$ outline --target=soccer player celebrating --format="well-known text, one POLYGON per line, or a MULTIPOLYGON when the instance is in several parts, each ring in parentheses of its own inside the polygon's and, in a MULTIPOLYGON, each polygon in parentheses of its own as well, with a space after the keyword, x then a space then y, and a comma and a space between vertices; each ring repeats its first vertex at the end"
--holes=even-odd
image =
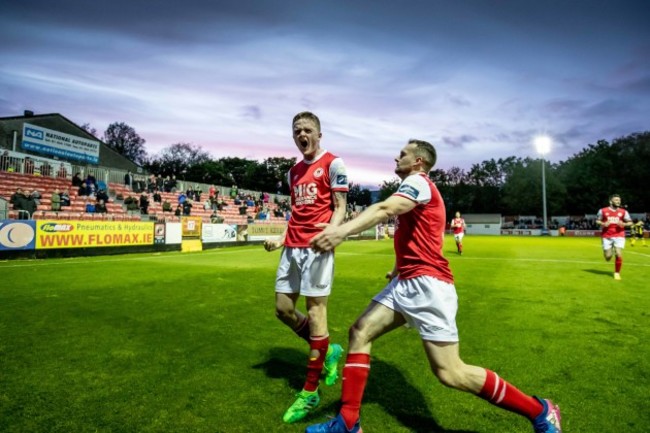
POLYGON ((617 193, 609 197, 609 207, 602 208, 597 212, 596 224, 601 227, 602 233, 602 244, 605 260, 609 262, 614 254, 615 258, 615 264, 614 279, 621 280, 620 272, 622 267, 622 251, 625 246, 625 227, 632 226, 633 223, 627 210, 621 207, 621 198, 617 193))
POLYGON ((308 427, 306 433, 361 433, 359 419, 361 403, 370 370, 370 354, 373 340, 407 323, 418 330, 432 371, 444 385, 475 394, 493 404, 526 417, 530 420, 536 433, 561 433, 559 408, 549 400, 526 395, 492 371, 480 367, 464 364, 459 355, 459 339, 456 325, 457 297, 452 273, 442 253, 442 246, 446 219, 444 202, 438 190, 427 175, 436 162, 436 152, 432 145, 424 141, 411 139, 396 159, 395 173, 403 180, 397 191, 384 201, 371 206, 354 219, 339 226, 330 225, 311 240, 312 248, 322 252, 331 251, 349 235, 360 232, 390 217, 397 217, 394 243, 396 262, 392 271, 387 275, 391 280, 350 328, 349 350, 343 371, 343 381, 340 413, 330 421, 308 427))
POLYGON ((455 218, 451 221, 450 225, 453 230, 454 238, 457 248, 458 254, 462 255, 463 249, 462 241, 466 227, 465 221, 461 216, 460 212, 457 211, 455 214, 455 218))
POLYGON ((283 421, 293 423, 302 419, 320 403, 318 389, 321 372, 325 369, 325 385, 333 385, 338 378, 337 365, 344 349, 338 344, 329 344, 327 320, 327 303, 333 280, 334 256, 333 250, 319 255, 311 249, 309 243, 310 239, 321 230, 315 224, 328 223, 335 227, 345 219, 348 185, 345 166, 341 159, 320 147, 320 141, 322 136, 320 122, 317 116, 309 112, 301 112, 294 117, 292 125, 294 142, 304 159, 291 168, 288 174, 288 182, 291 192, 292 209, 287 228, 279 239, 265 241, 264 246, 268 252, 283 247, 275 283, 277 317, 310 345, 310 352, 308 360, 306 381, 296 400, 284 414, 283 421), (300 295, 305 296, 307 315, 297 311, 296 304, 300 295))

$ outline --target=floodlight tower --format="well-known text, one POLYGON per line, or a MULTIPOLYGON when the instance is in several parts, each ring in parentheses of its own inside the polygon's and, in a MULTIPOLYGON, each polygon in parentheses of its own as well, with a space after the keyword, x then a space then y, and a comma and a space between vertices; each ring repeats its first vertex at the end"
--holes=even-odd
POLYGON ((552 141, 550 137, 545 135, 543 135, 535 138, 534 142, 538 153, 542 156, 542 190, 543 212, 543 224, 542 235, 548 235, 547 218, 547 206, 546 191, 545 168, 545 155, 550 152, 552 141))

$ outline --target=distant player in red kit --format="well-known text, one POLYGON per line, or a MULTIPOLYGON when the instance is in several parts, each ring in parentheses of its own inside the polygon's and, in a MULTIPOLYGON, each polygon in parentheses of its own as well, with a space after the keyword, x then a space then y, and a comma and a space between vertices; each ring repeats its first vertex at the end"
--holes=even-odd
POLYGON ((451 221, 450 225, 453 230, 454 239, 457 247, 457 252, 462 255, 463 249, 462 241, 465 233, 466 225, 464 220, 461 216, 460 212, 455 212, 455 218, 451 221))
POLYGON ((346 170, 343 161, 338 157, 320 147, 321 127, 319 118, 311 112, 302 112, 294 116, 292 124, 294 142, 303 156, 302 160, 290 169, 287 180, 291 192, 292 212, 287 228, 279 239, 265 240, 264 247, 268 252, 283 247, 275 282, 276 304, 276 316, 309 344, 310 352, 308 360, 306 381, 296 400, 285 412, 283 420, 288 423, 294 423, 302 419, 320 403, 318 390, 321 372, 325 369, 325 385, 333 385, 338 378, 337 365, 344 351, 339 344, 329 344, 327 316, 327 305, 333 282, 334 260, 333 250, 319 255, 310 248, 309 240, 321 231, 315 224, 326 223, 336 226, 345 219, 348 185, 346 170), (307 315, 297 311, 296 304, 301 294, 305 297, 307 315))
MULTIPOLYGON (((436 163, 436 151, 432 145, 424 141, 411 139, 395 160, 396 164, 395 173, 403 180, 395 193, 382 202, 372 205, 355 218, 339 226, 330 225, 310 241, 314 249, 323 252, 330 251, 351 235, 360 232, 392 217, 397 217, 394 239, 395 265, 388 275, 390 281, 350 328, 348 353, 343 371, 341 409, 338 415, 330 421, 308 427, 305 433, 361 433, 360 420, 361 403, 370 371, 372 342, 381 336, 407 323, 419 332, 432 372, 446 386, 471 393, 501 408, 529 418, 536 433, 561 433, 559 408, 550 401, 525 394, 492 371, 481 367, 465 364, 459 356, 459 337, 455 319, 458 305, 453 276, 447 261, 441 253, 446 222, 445 206, 439 191, 427 175, 436 163)), ((391 393, 399 400, 401 390, 391 389, 391 393)))
POLYGON ((617 194, 613 194, 609 200, 610 206, 600 209, 597 214, 596 224, 602 228, 602 244, 605 260, 609 262, 614 254, 615 256, 615 264, 614 279, 621 280, 620 272, 622 267, 622 251, 625 246, 625 228, 633 225, 632 220, 627 210, 621 207, 621 197, 617 194))

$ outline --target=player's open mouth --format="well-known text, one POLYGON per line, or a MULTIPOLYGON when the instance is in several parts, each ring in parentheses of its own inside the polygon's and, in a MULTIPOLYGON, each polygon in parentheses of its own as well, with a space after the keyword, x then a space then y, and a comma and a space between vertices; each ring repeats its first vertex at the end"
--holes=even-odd
POLYGON ((307 148, 309 144, 308 141, 302 140, 304 141, 300 141, 300 145, 304 148, 307 148))

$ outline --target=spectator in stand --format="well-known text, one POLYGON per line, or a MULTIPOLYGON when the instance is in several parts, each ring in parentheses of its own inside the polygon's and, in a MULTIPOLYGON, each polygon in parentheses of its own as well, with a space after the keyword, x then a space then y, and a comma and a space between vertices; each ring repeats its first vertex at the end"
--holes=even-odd
POLYGON ((133 188, 133 182, 134 180, 132 172, 130 170, 125 174, 124 179, 124 185, 130 190, 134 189, 133 188))
POLYGON ((84 182, 83 181, 81 178, 81 173, 79 172, 77 172, 73 177, 71 182, 73 187, 79 188, 84 182))
POLYGON ((40 168, 41 174, 43 177, 50 177, 52 173, 52 166, 46 161, 45 161, 41 164, 40 168))
POLYGON ((180 193, 178 196, 178 204, 183 205, 184 203, 188 198, 184 192, 180 192, 180 193))
POLYGON ((71 204, 71 200, 68 189, 64 189, 61 193, 60 196, 61 202, 61 206, 70 206, 71 204))
POLYGON ((147 179, 147 191, 150 195, 151 194, 156 190, 156 180, 155 175, 151 174, 147 179))
POLYGON ((193 200, 196 202, 201 202, 201 199, 202 191, 199 185, 197 183, 194 188, 194 193, 193 200))
POLYGON ((207 199, 203 202, 203 206, 204 210, 210 210, 211 208, 211 203, 209 199, 207 199))
POLYGON ((216 224, 221 224, 224 222, 224 218, 218 214, 218 213, 216 210, 211 214, 210 219, 211 223, 216 224))
POLYGON ((180 217, 183 213, 183 206, 182 204, 178 204, 174 214, 176 215, 174 216, 180 217))
POLYGON ((174 192, 177 190, 178 186, 176 175, 172 175, 170 181, 170 192, 174 192))
POLYGON ((210 186, 208 191, 209 195, 209 198, 212 199, 216 196, 218 195, 218 190, 217 190, 215 185, 214 184, 210 186))
POLYGON ((34 173, 34 161, 29 157, 25 157, 23 165, 24 173, 25 174, 33 175, 34 173))
POLYGON ((39 191, 35 189, 34 189, 31 194, 31 198, 34 202, 36 206, 40 205, 41 201, 40 201, 42 197, 39 191))
POLYGON ((104 200, 103 199, 99 199, 97 202, 97 204, 95 206, 95 213, 103 213, 103 214, 107 213, 107 208, 104 200))
POLYGON ((160 191, 164 191, 164 181, 163 177, 159 174, 156 178, 156 188, 160 191))
POLYGON ((141 213, 145 215, 148 214, 149 200, 147 193, 143 191, 140 197, 139 201, 139 205, 141 213))
POLYGON ((51 196, 51 210, 54 211, 60 211, 61 209, 61 199, 60 192, 58 188, 55 188, 51 196))
POLYGON ((101 189, 101 188, 97 191, 96 198, 98 200, 103 200, 105 204, 109 202, 109 197, 105 189, 101 189))
POLYGON ((158 189, 156 188, 155 187, 153 194, 153 201, 158 203, 162 203, 162 197, 158 189))
POLYGON ((194 191, 192 187, 190 186, 188 186, 188 188, 185 193, 186 197, 186 198, 194 200, 194 191))
POLYGON ((238 189, 236 185, 234 184, 233 184, 229 192, 230 197, 234 200, 238 195, 238 189))
POLYGON ((254 207, 255 205, 255 203, 251 196, 249 195, 246 200, 246 206, 250 207, 254 207))
POLYGON ((246 204, 242 203, 240 203, 239 210, 239 214, 242 215, 246 215, 248 210, 248 208, 246 204))
POLYGON ((64 164, 65 163, 60 163, 60 166, 57 172, 57 177, 60 178, 67 178, 68 174, 67 175, 67 170, 64 164))
POLYGON ((191 210, 193 206, 192 204, 192 200, 188 199, 186 199, 182 205, 183 213, 183 215, 187 216, 191 215, 191 210))
POLYGON ((166 199, 162 204, 162 208, 163 212, 171 212, 172 210, 171 203, 166 199))
POLYGON ((18 219, 29 219, 32 213, 29 211, 30 205, 28 202, 28 198, 25 194, 22 188, 17 188, 15 193, 10 197, 10 202, 12 205, 12 209, 18 211, 18 219))
POLYGON ((85 212, 88 213, 95 213, 95 205, 93 201, 92 201, 88 198, 86 198, 85 201, 85 212))
POLYGON ((89 196, 89 193, 85 183, 83 183, 79 186, 77 194, 79 196, 89 196))
POLYGON ((171 180, 170 176, 168 176, 164 179, 163 184, 163 188, 164 192, 171 192, 171 180))

